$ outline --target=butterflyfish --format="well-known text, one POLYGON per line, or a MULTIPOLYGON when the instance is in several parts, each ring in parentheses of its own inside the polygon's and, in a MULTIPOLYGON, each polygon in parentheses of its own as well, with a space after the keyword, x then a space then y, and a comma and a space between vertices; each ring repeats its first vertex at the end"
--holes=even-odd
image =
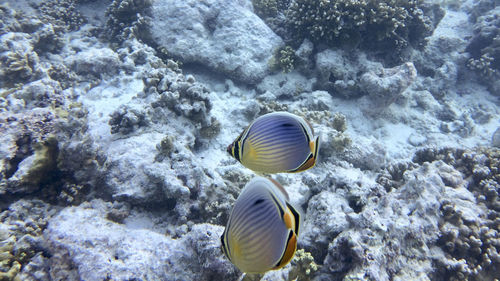
POLYGON ((231 213, 226 227, 221 237, 221 246, 224 253, 231 262, 244 273, 260 273, 281 268, 290 262, 296 251, 300 224, 300 213, 290 204, 288 195, 284 188, 274 180, 261 177, 255 177, 245 186, 236 201, 231 213))
POLYGON ((319 148, 319 136, 314 136, 314 132, 312 126, 302 118, 296 115, 286 112, 276 112, 263 115, 254 120, 227 149, 228 153, 245 166, 253 171, 265 173, 296 172, 307 170, 315 165, 319 148))

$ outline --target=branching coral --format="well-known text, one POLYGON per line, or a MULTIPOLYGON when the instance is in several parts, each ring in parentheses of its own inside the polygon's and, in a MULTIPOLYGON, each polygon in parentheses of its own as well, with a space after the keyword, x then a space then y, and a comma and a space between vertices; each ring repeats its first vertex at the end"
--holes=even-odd
POLYGON ((500 89, 498 82, 500 76, 500 7, 498 5, 495 9, 491 10, 483 16, 479 17, 474 27, 475 31, 475 35, 469 44, 466 50, 472 55, 467 64, 469 68, 475 70, 486 83, 489 86, 492 93, 498 92, 500 89))
POLYGON ((261 17, 274 16, 277 14, 278 10, 278 4, 276 0, 252 0, 253 5, 254 7, 255 13, 261 17))
POLYGON ((122 41, 130 37, 139 37, 144 39, 147 38, 149 34, 146 27, 148 25, 148 21, 146 15, 148 8, 152 5, 152 0, 114 0, 110 5, 106 13, 108 18, 107 23, 107 27, 110 31, 111 37, 122 41))
MULTIPOLYGON (((500 150, 493 148, 471 151, 444 149, 438 151, 430 149, 423 150, 417 154, 414 160, 418 162, 439 159, 451 164, 462 173, 464 178, 469 178, 470 180, 466 188, 474 194, 477 204, 485 210, 484 214, 476 214, 472 215, 464 213, 456 203, 445 200, 441 203, 442 218, 439 224, 441 233, 438 243, 448 255, 448 259, 444 261, 437 261, 438 265, 436 276, 443 276, 447 279, 454 280, 484 280, 491 276, 499 276, 500 256, 500 235, 499 231, 500 221, 500 204, 499 197, 500 187, 498 183, 500 179, 500 150)), ((454 181, 447 180, 451 186, 454 181)))
POLYGON ((426 36, 430 35, 436 24, 444 14, 436 5, 430 7, 418 0, 411 1, 391 0, 380 1, 360 0, 341 1, 337 0, 296 0, 291 2, 286 12, 290 32, 295 38, 299 45, 305 37, 315 42, 338 46, 356 46, 360 45, 366 49, 380 51, 387 55, 394 51, 398 52, 409 45, 416 47, 420 45, 426 36))
POLYGON ((81 25, 85 23, 84 17, 80 14, 76 8, 76 4, 74 0, 56 0, 54 1, 44 1, 40 4, 39 9, 42 15, 42 20, 53 24, 56 31, 66 30, 77 30, 81 25))
POLYGON ((289 73, 295 68, 296 60, 295 50, 290 46, 286 46, 282 48, 281 48, 276 51, 274 56, 272 60, 271 61, 271 68, 276 69, 281 69, 283 73, 289 73))
POLYGON ((288 275, 288 280, 302 280, 306 281, 310 280, 316 271, 318 271, 319 267, 314 261, 314 259, 311 253, 307 252, 302 249, 296 250, 296 252, 294 257, 291 262, 292 268, 288 275))

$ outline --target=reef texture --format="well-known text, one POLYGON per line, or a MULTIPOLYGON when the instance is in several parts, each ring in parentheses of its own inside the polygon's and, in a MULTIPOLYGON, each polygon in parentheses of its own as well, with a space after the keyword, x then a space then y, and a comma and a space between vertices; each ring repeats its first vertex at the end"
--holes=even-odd
POLYGON ((190 235, 185 235, 180 239, 175 239, 153 230, 144 229, 117 223, 107 220, 104 216, 112 206, 101 201, 92 201, 76 207, 65 209, 52 219, 45 234, 47 242, 54 260, 58 257, 67 264, 54 269, 51 274, 55 279, 60 280, 78 273, 79 278, 87 280, 100 280, 104 278, 116 280, 144 279, 149 280, 214 280, 211 278, 221 278, 225 280, 231 280, 236 278, 236 272, 228 263, 219 248, 218 238, 223 231, 222 227, 208 224, 192 225, 187 229, 190 235), (68 259, 64 260, 65 255, 68 259))
POLYGON ((500 75, 500 6, 498 6, 493 9, 478 17, 474 25, 474 31, 475 35, 470 42, 466 49, 471 55, 467 65, 472 69, 476 71, 481 78, 489 86, 491 93, 496 93, 500 92, 500 85, 499 81, 500 75))
POLYGON ((322 1, 304 0, 294 1, 255 1, 257 12, 261 11, 263 6, 271 7, 264 16, 283 15, 285 19, 280 26, 285 25, 286 34, 282 35, 293 40, 295 46, 299 45, 306 38, 315 43, 326 44, 330 46, 342 46, 357 47, 377 53, 391 61, 398 61, 397 57, 407 46, 420 47, 425 44, 424 38, 431 34, 433 30, 444 14, 444 12, 438 5, 423 1, 400 1, 396 0, 384 1, 346 1, 326 0, 322 1), (281 7, 286 7, 278 12, 273 12, 281 7))
MULTIPOLYGON (((492 78, 469 68, 486 53, 496 58, 497 7, 487 1, 468 1, 448 6, 443 18, 443 8, 430 1, 405 1, 205 0, 201 1, 75 0, 54 1, 22 0, 0 4, 0 248, 0 280, 237 280, 241 275, 220 250, 220 237, 237 196, 254 174, 228 155, 225 149, 252 120, 265 113, 284 110, 306 118, 321 139, 318 165, 304 173, 272 175, 287 189, 292 204, 303 212, 296 256, 281 270, 246 276, 244 280, 490 280, 500 277, 499 206, 500 157, 498 129, 500 112, 492 78)), ((494 58, 488 67, 496 72, 494 58)))
POLYGON ((151 33, 155 43, 167 49, 168 53, 188 63, 201 64, 235 79, 251 83, 259 82, 269 71, 268 61, 276 49, 282 45, 282 40, 267 27, 263 21, 252 12, 252 6, 250 0, 228 1, 218 1, 214 0, 202 1, 179 1, 163 0, 154 2, 152 8, 152 22, 151 33))

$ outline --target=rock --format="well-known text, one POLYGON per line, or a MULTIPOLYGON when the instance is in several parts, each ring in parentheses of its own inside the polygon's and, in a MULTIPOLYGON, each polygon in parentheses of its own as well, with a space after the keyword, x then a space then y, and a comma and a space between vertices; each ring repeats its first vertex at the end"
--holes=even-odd
POLYGON ((319 259, 326 256, 329 243, 338 235, 349 227, 349 223, 347 220, 346 213, 353 212, 347 201, 342 195, 328 191, 324 191, 314 196, 309 200, 303 227, 304 231, 300 235, 299 245, 304 247, 319 259))
POLYGON ((398 278, 415 279, 425 279, 425 276, 431 276, 435 270, 432 264, 426 257, 431 256, 437 259, 445 259, 444 253, 437 248, 434 243, 439 236, 439 228, 440 206, 443 199, 453 200, 465 208, 468 213, 484 213, 476 203, 473 194, 463 187, 455 188, 446 186, 438 172, 443 167, 448 172, 450 167, 438 161, 431 164, 427 163, 415 170, 405 172, 404 177, 404 184, 393 192, 379 198, 372 197, 359 213, 346 214, 350 227, 333 240, 329 247, 324 263, 329 266, 323 269, 333 275, 338 274, 347 278, 362 276, 376 280, 384 280, 390 277, 388 272, 397 272, 398 278), (400 260, 419 268, 418 272, 400 264, 400 260))
POLYGON ((497 131, 496 129, 492 136, 492 146, 496 147, 500 147, 500 128, 497 128, 497 131))
POLYGON ((151 32, 153 40, 161 47, 165 47, 170 54, 181 59, 185 63, 201 64, 243 82, 253 84, 261 80, 268 72, 268 62, 275 50, 283 44, 281 39, 269 29, 261 19, 252 12, 251 1, 247 0, 232 1, 228 0, 219 1, 215 0, 208 0, 200 1, 194 0, 184 1, 163 0, 154 2, 151 8, 152 12, 151 32))
POLYGON ((295 55, 297 59, 297 63, 301 70, 305 72, 305 73, 309 73, 311 69, 315 68, 314 67, 314 63, 313 56, 314 47, 313 43, 309 40, 308 39, 304 39, 304 40, 297 50, 295 51, 295 55))
POLYGON ((80 75, 101 78, 119 73, 122 67, 122 64, 118 56, 119 55, 109 48, 91 48, 93 49, 88 49, 67 57, 65 63, 70 66, 73 71, 80 75))
POLYGON ((364 73, 361 77, 359 86, 363 91, 368 93, 369 97, 372 102, 371 106, 373 111, 379 111, 385 108, 395 101, 417 78, 417 73, 414 65, 410 62, 409 62, 396 67, 387 69, 385 68, 378 73, 370 72, 364 73))
MULTIPOLYGON (((180 275, 183 279, 194 280, 208 280, 216 276, 224 280, 231 280, 236 278, 236 271, 220 250, 220 237, 223 227, 208 224, 194 225, 189 232, 179 239, 175 239, 149 229, 136 228, 106 220, 105 215, 108 205, 101 201, 94 201, 77 207, 66 208, 51 220, 47 229, 44 234, 50 247, 52 257, 65 256, 69 259, 65 262, 72 264, 76 270, 79 279, 90 280, 101 280, 103 276, 116 280, 144 279, 151 280, 178 280, 180 275)), ((53 271, 62 266, 56 266, 51 271, 51 276, 62 276, 63 272, 53 271)))
POLYGON ((366 89, 362 89, 360 86, 361 73, 362 74, 368 71, 380 71, 382 68, 382 64, 367 59, 366 55, 362 54, 358 57, 354 57, 350 54, 341 50, 327 49, 316 54, 316 70, 318 78, 316 86, 317 89, 328 91, 335 97, 356 98, 366 94, 366 89))
POLYGON ((303 76, 296 73, 292 73, 286 74, 282 73, 278 73, 278 74, 266 76, 257 86, 257 91, 259 94, 263 94, 267 92, 274 94, 277 98, 281 100, 288 99, 292 99, 300 94, 304 92, 311 92, 313 88, 313 84, 315 83, 315 79, 308 79, 303 76))

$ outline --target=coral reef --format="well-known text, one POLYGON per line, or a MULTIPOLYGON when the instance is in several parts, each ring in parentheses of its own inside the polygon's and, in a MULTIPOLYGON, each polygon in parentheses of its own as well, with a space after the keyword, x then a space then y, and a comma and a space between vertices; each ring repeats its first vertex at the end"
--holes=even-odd
MULTIPOLYGON (((154 108, 161 108, 165 107, 175 112, 178 116, 182 116, 194 122, 197 129, 200 135, 206 138, 216 136, 221 127, 217 125, 218 121, 210 113, 212 106, 209 96, 209 91, 203 84, 196 82, 193 76, 185 76, 179 71, 174 71, 171 69, 167 69, 167 72, 160 70, 146 81, 146 87, 148 92, 154 92, 158 93, 158 99, 152 102, 151 105, 154 108)), ((176 65, 173 61, 169 61, 174 69, 176 69, 176 65)))
POLYGON ((401 95, 417 78, 417 73, 413 63, 405 63, 405 64, 389 69, 381 69, 381 71, 377 73, 368 72, 362 75, 360 79, 360 88, 367 93, 370 100, 371 107, 371 111, 378 113, 398 99, 401 95))
POLYGON ((283 45, 282 39, 278 36, 257 16, 252 11, 252 5, 250 0, 238 1, 226 1, 210 0, 203 2, 192 0, 184 1, 162 0, 154 2, 152 6, 151 27, 150 31, 154 42, 158 47, 164 47, 170 55, 186 63, 204 67, 224 74, 239 81, 250 84, 256 84, 269 73, 268 61, 273 55, 275 50, 283 45))
POLYGON ((149 40, 150 38, 148 26, 148 16, 149 10, 152 4, 151 0, 114 0, 108 7, 106 13, 107 19, 106 28, 110 31, 108 35, 112 38, 122 42, 127 39, 135 37, 144 40, 149 40))
POLYGON ((301 42, 305 37, 316 43, 323 42, 329 45, 340 46, 358 46, 371 51, 378 51, 390 58, 389 62, 394 61, 398 62, 397 55, 408 46, 418 47, 423 43, 426 36, 430 35, 437 24, 444 14, 443 10, 437 5, 429 5, 422 1, 401 1, 397 0, 379 1, 320 1, 299 0, 292 1, 285 13, 290 28, 289 33, 293 34, 296 41, 301 42))
POLYGON ((292 71, 295 67, 295 62, 296 58, 295 51, 291 46, 284 46, 286 47, 278 48, 275 52, 274 56, 271 60, 270 64, 272 69, 280 70, 284 73, 288 73, 292 71))
POLYGON ((308 79, 296 73, 278 73, 273 75, 270 75, 265 78, 257 85, 256 89, 258 94, 259 94, 258 98, 261 100, 292 100, 300 94, 312 91, 315 79, 308 79))
MULTIPOLYGON (((161 97, 155 104, 155 106, 165 106, 172 110, 177 114, 185 117, 199 123, 201 127, 206 127, 211 125, 211 119, 207 116, 212 107, 211 103, 207 96, 209 92, 207 88, 199 84, 193 83, 186 81, 175 81, 178 83, 171 83, 168 85, 168 89, 160 88, 165 92, 161 92, 161 97)), ((167 81, 160 81, 161 85, 166 85, 170 83, 167 81)))
POLYGON ((446 149, 436 150, 424 150, 416 154, 415 161, 419 162, 434 159, 441 159, 462 172, 458 181, 452 178, 445 181, 450 186, 467 188, 473 195, 482 211, 475 213, 468 212, 459 203, 448 200, 443 200, 440 205, 442 216, 439 225, 441 234, 437 243, 448 254, 447 259, 439 261, 439 266, 437 272, 447 279, 466 280, 482 280, 487 279, 491 276, 499 276, 498 267, 500 263, 500 249, 498 228, 500 224, 500 210, 498 176, 499 178, 500 151, 496 148, 491 148, 472 151, 446 149), (461 177, 472 179, 467 182, 462 182, 461 177))
POLYGON ((20 200, 10 205, 8 209, 0 213, 0 280, 49 280, 47 269, 47 262, 48 258, 46 250, 44 246, 43 232, 55 211, 53 207, 39 200, 20 200))
POLYGON ((500 34, 499 30, 500 26, 500 5, 495 8, 488 11, 483 15, 479 17, 474 25, 474 33, 475 35, 470 42, 466 49, 471 55, 471 57, 467 63, 468 67, 476 71, 484 82, 488 85, 491 93, 495 94, 500 91, 500 84, 498 80, 500 77, 500 34))
POLYGON ((327 49, 316 54, 315 67, 318 79, 317 83, 315 85, 316 89, 328 91, 330 93, 334 96, 338 96, 346 98, 356 98, 366 94, 365 89, 361 89, 360 84, 361 75, 366 72, 371 71, 376 72, 380 72, 383 67, 380 63, 368 60, 364 55, 357 57, 353 57, 346 52, 339 50, 327 49))
POLYGON ((278 12, 278 2, 280 2, 281 1, 273 0, 252 0, 253 7, 256 14, 260 16, 262 18, 275 16, 278 12))
POLYGON ((285 187, 293 204, 304 211, 296 256, 284 269, 251 276, 244 280, 492 280, 499 275, 499 150, 492 148, 466 150, 462 147, 498 144, 497 122, 500 112, 495 101, 466 66, 468 58, 490 68, 496 66, 497 8, 489 1, 465 1, 453 6, 436 29, 443 10, 429 1, 227 0, 182 1, 166 0, 59 0, 55 1, 19 0, 0 5, 0 241, 0 280, 180 280, 236 280, 240 274, 220 250, 220 237, 236 198, 253 174, 227 155, 224 148, 255 117, 272 111, 289 111, 307 119, 321 139, 320 158, 315 168, 299 174, 283 174, 272 176, 285 187), (274 55, 281 71, 271 72, 269 59, 274 55), (468 27, 467 8, 477 33, 468 27), (447 145, 461 148, 439 149, 447 145))
POLYGON ((114 134, 116 133, 127 134, 131 133, 140 127, 147 125, 147 121, 145 115, 145 113, 140 110, 136 110, 123 105, 111 114, 110 119, 108 123, 111 127, 111 133, 114 134))
MULTIPOLYGON (((133 278, 175 280, 182 275, 182 279, 199 280, 210 280, 214 278, 221 278, 225 280, 236 280, 236 271, 223 256, 219 246, 220 236, 222 232, 222 227, 208 224, 189 225, 189 232, 176 239, 170 237, 152 230, 136 228, 126 224, 118 224, 105 219, 105 214, 112 208, 112 204, 97 200, 75 207, 67 208, 63 210, 52 219, 45 233, 52 258, 66 257, 66 263, 72 263, 77 264, 77 276, 82 279, 94 280, 107 276, 114 280, 125 280, 133 278), (148 270, 143 270, 146 265, 148 270)), ((64 270, 64 263, 51 269, 51 275, 59 276, 72 275, 71 268, 64 270)))
POLYGON ((65 64, 73 71, 80 76, 80 79, 91 80, 100 79, 118 74, 121 70, 126 68, 120 59, 118 54, 109 48, 94 48, 94 49, 78 52, 65 58, 65 64))
POLYGON ((42 21, 52 23, 56 32, 77 30, 82 25, 85 23, 85 20, 76 8, 76 0, 56 0, 54 1, 44 1, 37 7, 42 15, 41 17, 40 17, 42 21))
POLYGON ((47 78, 28 83, 14 93, 9 94, 6 98, 8 102, 4 111, 0 113, 0 117, 5 121, 0 129, 4 145, 1 150, 2 158, 0 168, 0 193, 20 194, 39 193, 40 198, 56 201, 65 198, 60 202, 75 203, 82 199, 88 186, 98 179, 96 175, 97 171, 96 152, 89 140, 83 140, 82 136, 86 129, 86 111, 71 102, 71 95, 65 95, 56 81, 47 78), (77 138, 78 142, 72 143, 77 138))
POLYGON ((302 243, 307 251, 311 252, 314 257, 316 257, 319 263, 323 260, 327 253, 329 243, 342 232, 348 228, 349 223, 346 217, 346 213, 353 212, 347 201, 341 195, 330 192, 322 192, 309 199, 306 213, 308 217, 305 221, 304 227, 305 231, 301 235, 300 243, 302 243))
POLYGON ((302 249, 296 251, 294 258, 291 260, 292 268, 288 274, 288 280, 303 280, 307 281, 311 280, 315 273, 320 267, 315 263, 313 258, 311 254, 307 252, 302 249))
POLYGON ((37 75, 38 70, 37 69, 39 61, 38 55, 33 49, 28 35, 21 33, 7 33, 0 36, 0 82, 9 86, 12 86, 17 83, 27 82, 37 75))

